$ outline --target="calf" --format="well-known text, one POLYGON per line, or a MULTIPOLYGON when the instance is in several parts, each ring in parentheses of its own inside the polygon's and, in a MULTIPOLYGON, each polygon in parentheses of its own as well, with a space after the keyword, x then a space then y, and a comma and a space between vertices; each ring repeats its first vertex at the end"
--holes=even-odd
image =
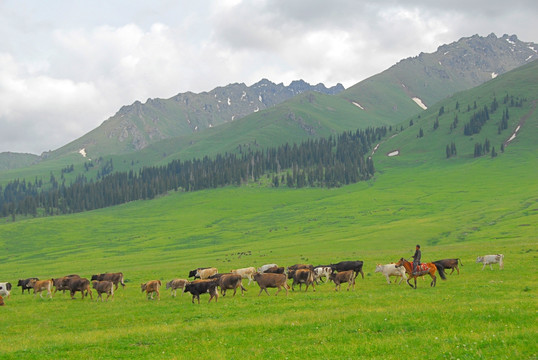
POLYGON ((259 273, 264 273, 269 269, 274 267, 278 267, 278 265, 276 264, 266 264, 257 269, 258 274, 259 273))
POLYGON ((244 296, 244 291, 246 291, 242 284, 242 279, 241 275, 233 274, 226 274, 218 279, 218 286, 220 287, 222 296, 225 296, 227 290, 234 289, 233 296, 235 296, 237 288, 240 288, 242 296, 244 296))
POLYGON ((452 269, 451 275, 456 269, 458 275, 459 275, 459 271, 458 264, 462 266, 463 266, 460 259, 456 258, 457 259, 445 259, 432 262, 437 266, 440 265, 445 269, 452 269))
POLYGON ((353 286, 353 291, 355 288, 355 279, 356 277, 353 270, 347 270, 349 271, 344 271, 337 273, 333 273, 331 274, 329 279, 335 283, 335 291, 339 291, 341 287, 341 283, 348 283, 348 287, 347 290, 348 292, 351 285, 353 286))
POLYGON ((70 278, 68 282, 68 288, 70 291, 71 299, 74 299, 75 293, 78 291, 82 292, 81 293, 81 299, 83 300, 85 296, 85 294, 89 294, 91 299, 93 300, 93 297, 90 285, 90 281, 86 278, 70 278))
POLYGON ((383 274, 386 278, 388 284, 391 284, 389 276, 394 276, 399 277, 401 278, 399 282, 400 285, 402 281, 407 279, 406 271, 404 267, 396 267, 396 264, 388 264, 384 265, 380 264, 377 264, 376 267, 375 272, 378 272, 383 274))
POLYGON ((246 267, 248 268, 234 269, 236 270, 233 269, 229 272, 233 274, 241 275, 243 279, 247 279, 249 280, 248 285, 250 285, 253 280, 253 276, 256 271, 256 268, 252 267, 246 267))
POLYGON ((0 296, 10 298, 10 292, 12 288, 12 284, 8 282, 4 282, 0 283, 0 296))
POLYGON ((211 268, 209 268, 197 270, 195 277, 197 277, 203 280, 203 279, 207 279, 211 276, 218 273, 218 269, 213 267, 211 268))
POLYGON ((110 281, 97 281, 93 280, 92 283, 93 288, 97 291, 98 297, 99 298, 103 301, 102 294, 107 294, 107 297, 106 301, 108 301, 109 297, 112 296, 112 301, 114 297, 114 284, 110 281))
POLYGON ((29 294, 30 292, 31 287, 28 286, 28 284, 31 280, 35 280, 38 281, 39 279, 35 277, 34 278, 20 279, 19 278, 17 286, 20 286, 22 289, 22 294, 24 294, 24 290, 27 290, 29 294))
POLYGON ((149 299, 153 300, 154 293, 158 294, 157 295, 157 299, 160 300, 160 294, 159 289, 162 284, 160 280, 151 280, 151 281, 144 283, 141 284, 141 290, 142 292, 146 291, 146 296, 149 301, 149 299))
POLYGON ((260 291, 258 295, 259 297, 264 289, 268 296, 269 294, 266 288, 278 288, 277 293, 276 291, 275 296, 277 296, 283 286, 286 291, 286 296, 288 296, 288 289, 290 288, 286 281, 287 281, 285 274, 263 273, 254 273, 254 279, 258 284, 260 288, 260 291))
POLYGON ((315 292, 314 274, 312 270, 305 268, 302 269, 295 270, 297 271, 292 270, 288 273, 292 275, 293 282, 291 288, 293 292, 294 290, 294 286, 297 284, 301 285, 300 286, 300 291, 303 283, 306 285, 305 293, 308 289, 308 285, 312 285, 313 291, 315 292))
POLYGON ((4 306, 5 304, 2 296, 0 296, 0 306, 4 306))
POLYGON ((109 281, 113 282, 115 286, 115 290, 119 289, 118 288, 118 284, 121 284, 123 289, 125 287, 124 280, 124 276, 122 272, 117 272, 119 273, 105 273, 94 275, 92 275, 91 280, 92 281, 96 280, 97 281, 109 281))
POLYGON ((359 261, 343 261, 336 264, 332 264, 330 265, 333 270, 336 271, 340 272, 344 271, 353 270, 355 274, 355 277, 357 277, 359 272, 361 273, 363 280, 364 278, 364 274, 362 269, 363 267, 363 261, 357 260, 359 261))
POLYGON ((322 277, 325 277, 328 282, 328 280, 330 275, 333 271, 331 267, 329 266, 320 266, 322 265, 314 267, 313 272, 314 270, 314 278, 317 285, 318 280, 322 280, 322 277))
POLYGON ((166 285, 166 289, 171 289, 171 296, 176 297, 177 293, 177 289, 182 289, 182 295, 186 284, 188 283, 188 280, 184 279, 176 279, 169 281, 166 285))
POLYGON ((285 268, 283 267, 274 266, 274 267, 269 268, 264 272, 267 273, 284 274, 285 274, 285 268))
POLYGON ((34 296, 35 298, 38 292, 40 293, 40 297, 43 298, 42 292, 46 289, 48 295, 51 300, 52 298, 52 292, 51 292, 53 284, 53 279, 45 280, 35 280, 33 279, 28 282, 27 286, 33 288, 34 292, 34 296))
POLYGON ((218 297, 217 286, 218 285, 217 280, 198 280, 191 282, 187 283, 184 289, 184 292, 190 292, 192 295, 192 301, 193 305, 195 297, 198 301, 198 304, 200 304, 200 294, 209 293, 210 297, 209 302, 214 298, 216 303, 218 301, 218 297))
POLYGON ((503 263, 504 255, 502 254, 495 254, 497 255, 492 255, 478 256, 476 262, 477 263, 483 263, 483 266, 482 271, 487 266, 485 265, 489 265, 491 270, 493 270, 492 265, 493 264, 499 264, 499 268, 502 270, 504 267, 504 261, 503 263))

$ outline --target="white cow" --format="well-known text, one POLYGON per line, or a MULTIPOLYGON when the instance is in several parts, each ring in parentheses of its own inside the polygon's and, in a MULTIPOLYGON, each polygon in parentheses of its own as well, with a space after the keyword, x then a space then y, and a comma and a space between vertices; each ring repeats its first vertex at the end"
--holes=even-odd
POLYGON ((257 270, 259 273, 263 273, 269 269, 274 267, 278 267, 278 265, 276 264, 267 264, 265 265, 264 265, 257 269, 257 270))
POLYGON ((503 262, 504 256, 503 254, 495 254, 497 255, 492 255, 478 256, 476 262, 477 263, 483 263, 483 266, 482 271, 487 266, 485 265, 489 265, 491 270, 493 270, 492 265, 492 264, 496 264, 498 263, 501 270, 505 267, 503 262))
POLYGON ((316 284, 319 279, 320 281, 322 277, 325 276, 326 280, 329 280, 329 278, 331 274, 333 271, 331 267, 329 266, 318 266, 314 268, 314 279, 316 282, 316 284))
POLYGON ((397 267, 396 268, 396 264, 388 264, 384 265, 380 264, 377 264, 376 267, 375 272, 378 272, 383 274, 386 278, 388 284, 392 283, 391 282, 389 277, 394 276, 401 277, 399 284, 401 284, 402 281, 407 279, 406 271, 404 267, 403 266, 397 267))
POLYGON ((244 279, 248 279, 249 280, 248 284, 249 286, 254 279, 253 276, 255 272, 256 274, 256 268, 254 267, 248 267, 246 268, 234 269, 230 271, 233 274, 242 275, 240 276, 244 279))
POLYGON ((7 282, 4 282, 0 283, 0 296, 10 298, 10 292, 12 287, 11 283, 7 282))

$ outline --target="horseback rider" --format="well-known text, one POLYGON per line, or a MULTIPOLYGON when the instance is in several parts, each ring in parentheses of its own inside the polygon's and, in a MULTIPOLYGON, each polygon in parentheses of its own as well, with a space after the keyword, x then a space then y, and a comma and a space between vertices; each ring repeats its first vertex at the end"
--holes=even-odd
POLYGON ((418 271, 418 266, 420 265, 421 257, 420 245, 417 244, 416 246, 416 250, 413 256, 413 275, 416 275, 418 271))

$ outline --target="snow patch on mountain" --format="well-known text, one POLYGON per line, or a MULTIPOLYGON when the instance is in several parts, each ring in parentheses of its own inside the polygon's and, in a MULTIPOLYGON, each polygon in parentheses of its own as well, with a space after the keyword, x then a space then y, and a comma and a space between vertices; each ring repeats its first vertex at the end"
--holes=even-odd
POLYGON ((420 107, 425 110, 427 109, 427 106, 423 103, 421 99, 417 97, 413 97, 412 100, 420 107))
POLYGON ((360 105, 360 104, 356 102, 352 102, 352 104, 360 108, 360 109, 364 110, 364 107, 360 105))

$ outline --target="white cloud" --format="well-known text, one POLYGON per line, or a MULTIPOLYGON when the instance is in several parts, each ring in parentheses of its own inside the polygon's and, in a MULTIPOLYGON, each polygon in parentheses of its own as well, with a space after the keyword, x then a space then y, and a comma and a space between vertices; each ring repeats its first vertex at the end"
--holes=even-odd
POLYGON ((6 0, 0 4, 0 97, 0 151, 30 151, 36 153, 59 147, 93 129, 124 105, 151 97, 169 97, 185 91, 202 92, 233 82, 255 83, 263 78, 286 83, 300 78, 311 83, 323 82, 330 87, 339 81, 348 87, 389 67, 403 58, 434 51, 438 46, 475 34, 516 34, 524 41, 536 41, 534 18, 538 6, 534 1, 515 0, 509 5, 485 1, 471 2, 459 0, 448 3, 414 0, 402 3, 394 0, 336 0, 329 2, 322 0, 276 0, 187 2, 162 0, 149 3, 139 0, 104 2, 33 2, 21 4, 14 0, 6 0))

